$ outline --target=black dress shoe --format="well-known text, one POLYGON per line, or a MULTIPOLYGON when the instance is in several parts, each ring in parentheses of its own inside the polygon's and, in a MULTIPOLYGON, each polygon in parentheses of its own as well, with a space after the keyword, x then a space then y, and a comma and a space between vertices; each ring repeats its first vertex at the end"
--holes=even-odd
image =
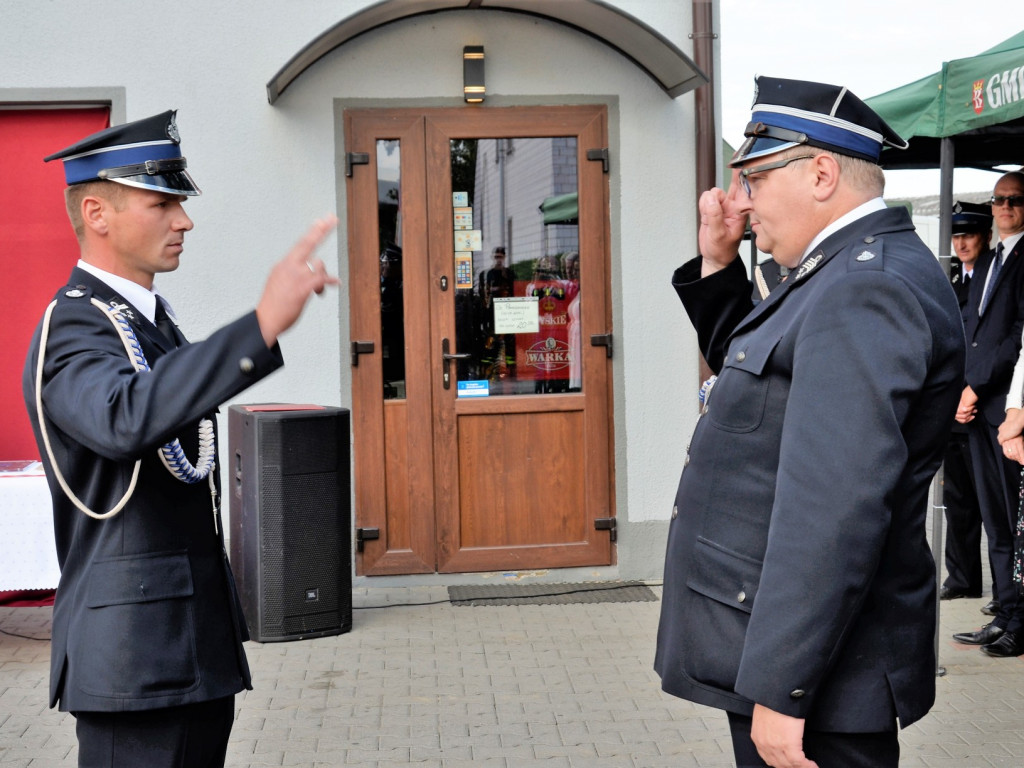
POLYGON ((940 600, 949 600, 963 598, 977 598, 981 597, 981 593, 972 594, 962 590, 945 586, 941 586, 939 593, 940 600))
POLYGON ((992 600, 980 609, 981 613, 991 616, 996 616, 1000 608, 1000 604, 997 600, 992 600))
POLYGON ((981 650, 988 655, 995 657, 1015 657, 1024 654, 1024 639, 1018 639, 1017 634, 1013 632, 1004 632, 1000 638, 993 643, 982 645, 981 650))
POLYGON ((987 645, 992 644, 1004 634, 1006 630, 991 623, 986 625, 980 631, 953 634, 953 638, 956 642, 974 645, 987 645))

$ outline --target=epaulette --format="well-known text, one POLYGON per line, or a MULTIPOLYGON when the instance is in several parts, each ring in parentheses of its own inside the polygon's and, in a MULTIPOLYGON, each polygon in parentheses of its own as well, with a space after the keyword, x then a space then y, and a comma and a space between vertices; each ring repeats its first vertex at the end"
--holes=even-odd
POLYGON ((849 271, 858 270, 871 270, 880 271, 884 269, 883 246, 883 241, 872 235, 869 235, 849 246, 850 255, 847 263, 849 271))
POLYGON ((76 301, 84 300, 87 304, 94 293, 90 287, 83 285, 68 285, 59 291, 55 297, 59 304, 67 300, 76 301))

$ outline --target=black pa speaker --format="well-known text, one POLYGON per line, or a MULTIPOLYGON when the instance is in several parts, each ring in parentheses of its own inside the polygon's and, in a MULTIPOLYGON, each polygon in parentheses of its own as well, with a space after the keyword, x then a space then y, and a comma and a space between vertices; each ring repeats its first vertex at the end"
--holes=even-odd
POLYGON ((352 609, 349 410, 332 407, 283 405, 236 405, 229 407, 229 449, 231 456, 230 558, 251 637, 258 642, 294 640, 339 634, 352 629, 352 609))

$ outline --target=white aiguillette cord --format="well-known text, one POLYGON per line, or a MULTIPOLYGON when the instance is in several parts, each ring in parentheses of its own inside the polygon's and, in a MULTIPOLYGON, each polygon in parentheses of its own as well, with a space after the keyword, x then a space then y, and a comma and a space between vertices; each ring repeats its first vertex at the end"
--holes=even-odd
MULTIPOLYGON (((134 493, 141 465, 141 458, 135 462, 132 477, 126 492, 110 510, 102 514, 94 512, 70 489, 55 460, 46 426, 41 396, 44 364, 44 357, 52 312, 57 303, 55 299, 47 308, 43 318, 36 372, 35 400, 38 420, 43 443, 56 479, 62 490, 78 509, 94 519, 102 520, 113 516, 120 512, 134 493)), ((201 419, 199 427, 199 446, 198 469, 192 466, 185 455, 177 438, 161 447, 158 452, 160 459, 171 474, 181 481, 191 485, 208 478, 214 511, 214 528, 217 533, 217 495, 213 471, 216 451, 212 422, 208 419, 201 419)), ((133 365, 138 372, 150 370, 143 351, 131 327, 117 309, 92 297, 91 303, 102 311, 110 320, 118 334, 133 365)))

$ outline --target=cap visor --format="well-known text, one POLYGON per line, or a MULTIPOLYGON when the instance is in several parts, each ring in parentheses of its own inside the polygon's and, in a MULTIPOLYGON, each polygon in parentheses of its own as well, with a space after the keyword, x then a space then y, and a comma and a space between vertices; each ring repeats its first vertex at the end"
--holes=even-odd
POLYGON ((202 193, 187 171, 181 170, 154 175, 144 174, 114 178, 110 178, 110 181, 138 188, 178 195, 197 196, 202 193))
POLYGON ((799 145, 795 142, 765 137, 750 137, 739 149, 728 163, 729 167, 735 168, 750 160, 765 157, 799 145))

